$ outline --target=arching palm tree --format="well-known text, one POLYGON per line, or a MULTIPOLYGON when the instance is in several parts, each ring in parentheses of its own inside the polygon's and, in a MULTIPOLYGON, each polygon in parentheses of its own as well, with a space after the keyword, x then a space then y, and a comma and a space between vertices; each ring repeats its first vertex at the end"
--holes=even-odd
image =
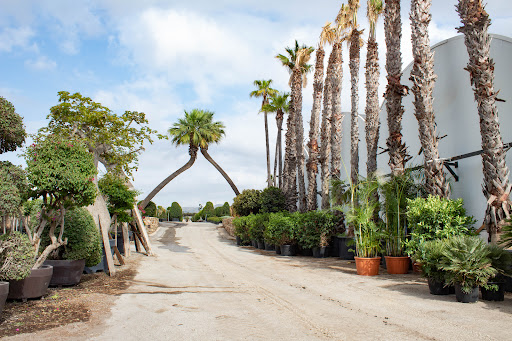
POLYGON ((509 183, 509 169, 506 164, 506 152, 503 148, 503 143, 498 120, 498 113, 496 105, 496 97, 498 92, 494 90, 494 62, 490 57, 490 45, 491 39, 488 33, 490 22, 489 16, 484 9, 480 0, 459 0, 457 7, 463 26, 459 27, 458 31, 464 34, 469 60, 466 70, 470 73, 471 84, 474 88, 474 94, 478 110, 483 151, 482 155, 484 179, 483 192, 487 199, 487 206, 484 220, 489 236, 489 242, 497 243, 497 234, 503 219, 509 216, 511 209, 510 192, 512 187, 509 183))
POLYGON ((199 148, 207 160, 221 173, 232 188, 237 196, 239 191, 229 177, 210 156, 207 151, 209 143, 219 143, 222 138, 225 134, 224 129, 224 125, 220 122, 213 122, 213 112, 194 109, 189 112, 185 111, 185 117, 178 120, 168 131, 172 142, 177 147, 183 145, 188 145, 190 158, 186 164, 166 178, 143 200, 139 206, 143 208, 152 200, 154 196, 160 192, 168 183, 193 165, 197 157, 197 152, 199 148))
POLYGON ((379 17, 383 10, 383 5, 382 0, 367 0, 367 15, 370 25, 369 39, 367 45, 367 50, 366 71, 365 75, 366 81, 366 90, 365 127, 367 151, 367 176, 373 175, 377 169, 377 154, 380 122, 379 121, 379 99, 378 94, 379 78, 380 72, 378 58, 378 44, 376 40, 376 24, 379 17))
MULTIPOLYGON (((254 85, 258 88, 250 93, 250 97, 262 97, 262 102, 261 109, 268 103, 268 97, 273 95, 273 94, 277 93, 277 90, 271 88, 272 79, 268 80, 255 80, 254 85)), ((263 110, 264 116, 265 131, 266 145, 267 169, 267 185, 269 188, 272 184, 271 172, 270 161, 270 151, 269 140, 268 125, 267 112, 263 110)))
POLYGON ((280 189, 282 189, 282 178, 283 174, 282 163, 282 126, 284 118, 284 114, 289 111, 289 93, 277 93, 270 97, 269 103, 264 105, 261 110, 271 113, 276 113, 277 134, 276 145, 276 152, 274 166, 274 186, 276 185, 275 180, 277 176, 278 182, 277 184, 280 189))
MULTIPOLYGON (((298 183, 298 190, 299 210, 303 213, 306 209, 306 200, 304 176, 303 134, 302 105, 302 87, 306 87, 307 83, 307 74, 311 69, 312 65, 307 63, 314 48, 303 45, 301 48, 296 40, 295 43, 295 50, 286 47, 289 57, 280 54, 276 56, 288 70, 291 74, 290 80, 291 90, 291 108, 288 120, 288 129, 293 128, 295 131, 290 142, 295 146, 295 157, 291 157, 288 170, 289 174, 287 172, 286 161, 287 155, 285 155, 285 176, 284 189, 287 199, 287 206, 290 211, 296 211, 296 184, 295 175, 297 175, 298 183)), ((288 130, 287 132, 287 144, 288 142, 288 130)))
POLYGON ((436 77, 433 69, 434 59, 434 55, 431 51, 428 30, 429 23, 431 19, 430 9, 431 5, 431 0, 413 0, 411 6, 411 14, 410 14, 412 33, 411 38, 414 61, 410 79, 413 83, 412 91, 414 94, 415 115, 418 121, 420 140, 424 156, 424 166, 427 192, 430 194, 447 198, 449 197, 449 185, 446 180, 443 170, 443 163, 439 159, 438 140, 435 125, 435 115, 433 109, 433 90, 436 77))

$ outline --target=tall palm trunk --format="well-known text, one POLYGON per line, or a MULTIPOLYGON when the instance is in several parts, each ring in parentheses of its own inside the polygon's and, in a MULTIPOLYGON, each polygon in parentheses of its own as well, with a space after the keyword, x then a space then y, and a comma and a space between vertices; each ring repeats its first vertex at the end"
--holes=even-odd
POLYGON ((367 42, 367 50, 366 71, 365 75, 366 79, 366 91, 365 126, 366 134, 367 156, 367 175, 368 177, 374 174, 377 169, 377 154, 379 135, 380 122, 379 121, 379 105, 378 90, 380 73, 378 59, 378 45, 374 37, 372 35, 367 42))
MULTIPOLYGON (((289 211, 293 212, 297 210, 297 184, 296 180, 297 176, 296 147, 295 138, 296 140, 296 131, 295 127, 296 123, 295 114, 293 103, 291 103, 289 110, 287 121, 287 131, 285 135, 285 151, 283 175, 283 189, 286 199, 286 206, 289 211)), ((293 102, 293 94, 291 100, 293 102)))
POLYGON ((418 121, 420 142, 423 150, 427 193, 445 198, 449 198, 449 185, 446 180, 443 170, 443 163, 439 159, 438 142, 435 125, 435 115, 433 109, 433 90, 436 77, 433 70, 434 56, 431 51, 428 30, 429 23, 431 19, 430 9, 431 5, 431 0, 412 0, 410 20, 412 24, 412 48, 414 61, 410 79, 413 83, 412 91, 414 94, 415 115, 418 121))
POLYGON ((307 198, 307 211, 311 211, 316 210, 318 206, 317 201, 317 180, 319 156, 319 145, 318 141, 320 125, 320 115, 322 100, 324 63, 325 52, 321 44, 316 51, 316 60, 313 87, 313 103, 310 124, 309 141, 308 145, 309 151, 309 158, 307 164, 308 181, 307 198))
POLYGON ((197 158, 197 153, 198 149, 197 146, 191 145, 189 147, 189 152, 190 158, 188 162, 161 182, 141 203, 139 206, 140 208, 144 209, 147 205, 153 198, 157 194, 171 181, 186 170, 191 168, 197 158))
POLYGON ((503 148, 503 144, 498 121, 498 113, 495 101, 498 92, 494 90, 494 62, 490 57, 490 44, 491 40, 488 34, 488 28, 491 22, 480 1, 476 0, 460 0, 457 7, 463 26, 459 27, 458 31, 464 34, 469 60, 466 70, 470 73, 471 84, 474 89, 474 94, 478 110, 483 151, 482 155, 484 179, 483 192, 488 201, 484 220, 489 236, 489 242, 497 243, 499 229, 504 218, 509 216, 511 208, 511 202, 509 197, 512 186, 509 182, 509 170, 506 164, 506 153, 503 148))
POLYGON ((341 164, 341 153, 342 131, 342 122, 344 117, 341 110, 341 99, 342 71, 343 73, 342 64, 342 49, 341 42, 338 42, 333 45, 334 61, 333 59, 332 98, 332 108, 331 133, 331 178, 340 178, 341 164))
POLYGON ((355 27, 352 31, 350 38, 350 49, 349 51, 350 59, 349 63, 351 79, 351 158, 350 162, 351 166, 351 180, 352 184, 356 184, 358 182, 359 172, 359 123, 358 106, 359 98, 358 93, 360 61, 360 32, 355 27))
POLYGON ((329 164, 331 152, 331 132, 332 110, 332 97, 333 93, 332 88, 335 66, 334 68, 335 52, 333 48, 329 56, 324 86, 322 119, 320 131, 320 138, 321 142, 320 149, 320 157, 319 159, 321 167, 321 209, 328 209, 330 205, 329 189, 331 176, 329 164))
POLYGON ((400 0, 385 0, 384 20, 386 48, 386 67, 388 84, 385 93, 387 117, 389 136, 386 143, 388 148, 389 158, 389 165, 393 175, 399 175, 404 173, 406 163, 409 159, 406 146, 402 139, 402 118, 404 111, 402 104, 402 97, 407 94, 407 87, 401 84, 402 67, 401 44, 401 28, 400 5, 400 0))
POLYGON ((236 196, 240 194, 236 186, 227 174, 213 159, 208 152, 208 146, 204 147, 201 147, 201 152, 206 159, 218 170, 231 187, 233 190, 236 196))
POLYGON ((304 171, 305 161, 303 149, 304 148, 303 139, 304 131, 302 115, 302 74, 300 66, 297 64, 293 71, 292 86, 291 94, 292 98, 291 102, 294 109, 296 135, 295 133, 295 137, 296 158, 297 172, 298 198, 298 208, 300 212, 306 212, 306 199, 305 186, 304 171))
MULTIPOLYGON (((266 111, 264 113, 265 137, 266 145, 266 151, 267 171, 267 185, 268 187, 272 186, 271 168, 270 157, 270 144, 269 140, 268 119, 268 115, 266 111)), ((263 105, 267 104, 266 97, 265 95, 263 98, 262 108, 264 106, 263 105)))
MULTIPOLYGON (((283 175, 282 144, 282 126, 284 117, 284 113, 282 110, 278 110, 276 113, 277 134, 276 149, 276 159, 278 163, 278 188, 283 189, 283 175)), ((274 167, 274 175, 276 172, 276 164, 274 167)))

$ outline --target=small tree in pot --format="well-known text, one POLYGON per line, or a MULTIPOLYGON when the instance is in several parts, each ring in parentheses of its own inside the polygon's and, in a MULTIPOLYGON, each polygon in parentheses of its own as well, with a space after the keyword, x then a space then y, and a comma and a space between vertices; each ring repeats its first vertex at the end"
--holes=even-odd
POLYGON ((430 293, 434 295, 448 295, 450 292, 449 286, 445 285, 446 277, 446 272, 441 267, 445 261, 443 252, 445 243, 444 240, 437 239, 435 240, 431 240, 421 243, 413 256, 416 261, 422 264, 422 276, 428 279, 428 282, 430 293))
POLYGON ((281 255, 287 255, 291 256, 295 255, 295 251, 294 244, 296 240, 295 226, 294 219, 285 213, 272 213, 269 217, 269 221, 266 228, 264 236, 266 241, 273 242, 276 246, 280 246, 281 249, 275 251, 281 251, 281 255))

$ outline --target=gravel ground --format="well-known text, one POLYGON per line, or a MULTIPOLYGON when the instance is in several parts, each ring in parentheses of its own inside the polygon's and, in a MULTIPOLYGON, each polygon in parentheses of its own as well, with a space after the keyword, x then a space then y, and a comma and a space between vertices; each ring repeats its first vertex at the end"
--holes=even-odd
MULTIPOLYGON (((226 235, 224 231, 209 223, 190 223, 175 225, 164 225, 151 237, 156 256, 141 259, 138 273, 129 289, 113 303, 110 316, 105 316, 103 323, 94 325, 87 323, 79 328, 74 336, 68 335, 65 340, 339 340, 509 340, 512 323, 512 294, 507 294, 504 302, 480 302, 473 304, 456 303, 454 296, 434 296, 429 294, 426 281, 415 274, 389 276, 381 268, 381 275, 374 277, 356 276, 354 263, 333 258, 321 259, 276 256, 274 252, 261 251, 246 247, 237 247, 226 235)), ((46 339, 52 335, 45 332, 24 336, 16 340, 46 339)))

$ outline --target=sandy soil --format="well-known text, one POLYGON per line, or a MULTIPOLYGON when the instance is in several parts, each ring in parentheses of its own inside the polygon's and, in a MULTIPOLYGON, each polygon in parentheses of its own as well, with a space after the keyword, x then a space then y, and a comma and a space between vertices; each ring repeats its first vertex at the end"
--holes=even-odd
MULTIPOLYGON (((141 258, 139 270, 131 287, 113 303, 110 316, 98 325, 75 326, 77 333, 66 333, 66 340, 351 340, 510 340, 510 327, 512 323, 512 294, 507 294, 504 302, 479 302, 475 304, 456 303, 454 296, 434 296, 429 294, 426 281, 414 274, 389 276, 381 268, 381 275, 374 277, 356 276, 354 263, 333 258, 321 259, 276 256, 274 252, 259 251, 248 247, 238 248, 217 226, 206 223, 189 223, 175 227, 163 226, 151 237, 156 257, 141 258)), ((49 339, 52 335, 47 332, 16 337, 16 340, 49 339)))

